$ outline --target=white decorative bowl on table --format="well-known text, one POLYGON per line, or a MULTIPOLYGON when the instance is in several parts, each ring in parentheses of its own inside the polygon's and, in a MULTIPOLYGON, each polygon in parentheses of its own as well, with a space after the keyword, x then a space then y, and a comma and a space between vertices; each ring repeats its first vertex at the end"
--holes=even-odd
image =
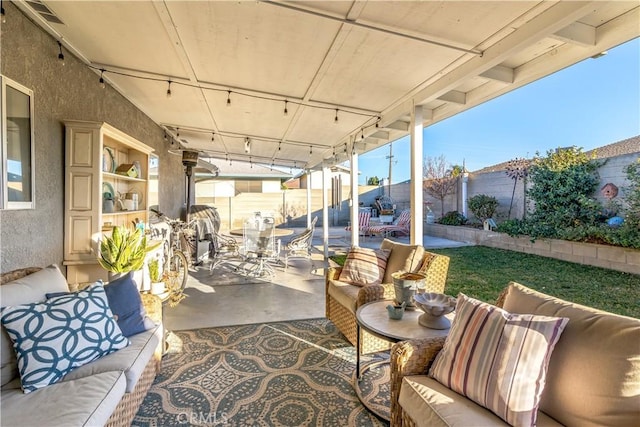
POLYGON ((428 328, 441 330, 448 329, 451 325, 450 320, 444 316, 455 310, 457 300, 453 297, 444 294, 436 293, 421 293, 413 296, 415 304, 424 312, 418 319, 419 324, 428 328))

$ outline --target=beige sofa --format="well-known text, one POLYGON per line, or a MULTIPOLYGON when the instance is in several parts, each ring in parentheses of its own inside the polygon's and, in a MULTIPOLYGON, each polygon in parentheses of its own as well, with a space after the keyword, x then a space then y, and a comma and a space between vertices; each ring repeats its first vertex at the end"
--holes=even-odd
MULTIPOLYGON (((537 426, 638 426, 640 422, 640 320, 613 314, 561 300, 527 288, 512 281, 500 296, 497 305, 511 313, 532 314, 569 318, 568 322, 549 360, 549 366, 538 412, 537 426)), ((425 374, 444 343, 444 339, 401 342, 393 346, 391 360, 391 426, 501 426, 507 424, 493 413, 449 389, 425 374)))
MULTIPOLYGON (((326 317, 334 323, 340 331, 352 344, 356 346, 356 321, 355 314, 358 307, 369 302, 386 299, 393 299, 395 294, 393 284, 392 273, 403 270, 410 272, 421 270, 426 277, 425 282, 427 292, 444 292, 449 264, 449 257, 432 253, 424 250, 423 246, 402 244, 385 238, 381 244, 380 249, 387 249, 391 251, 387 260, 387 265, 382 283, 378 285, 358 286, 338 281, 342 267, 333 267, 326 270, 326 317)), ((363 331, 361 339, 361 353, 367 353, 384 350, 390 348, 390 343, 363 331)))
MULTIPOLYGON (((157 325, 150 329, 129 337, 130 344, 124 348, 71 371, 61 381, 25 394, 21 388, 17 364, 11 341, 3 327, 1 333, 1 365, 2 383, 0 405, 0 425, 8 426, 129 426, 160 368, 162 327, 157 317, 149 316, 157 325)), ((42 269, 30 268, 3 274, 0 280, 0 299, 3 306, 24 304, 46 300, 44 294, 69 291, 66 280, 56 265, 42 269)), ((154 295, 144 295, 143 302, 148 315, 161 313, 161 301, 154 295)))

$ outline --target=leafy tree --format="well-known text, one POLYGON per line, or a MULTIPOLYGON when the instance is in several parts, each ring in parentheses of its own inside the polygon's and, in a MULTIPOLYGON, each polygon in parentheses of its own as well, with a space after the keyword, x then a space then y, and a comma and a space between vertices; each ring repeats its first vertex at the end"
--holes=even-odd
POLYGON ((444 155, 440 155, 438 158, 426 157, 423 166, 423 185, 426 192, 433 197, 441 201, 441 217, 444 216, 444 201, 447 196, 455 192, 457 185, 457 179, 464 169, 459 166, 452 166, 446 162, 444 155))
POLYGON ((379 179, 377 176, 373 176, 368 179, 367 184, 368 185, 376 186, 379 185, 380 180, 379 179))

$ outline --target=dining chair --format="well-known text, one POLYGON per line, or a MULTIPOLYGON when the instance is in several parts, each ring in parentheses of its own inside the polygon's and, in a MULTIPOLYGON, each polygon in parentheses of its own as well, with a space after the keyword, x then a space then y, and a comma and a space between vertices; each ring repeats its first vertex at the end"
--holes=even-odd
POLYGON ((290 242, 285 245, 285 264, 284 269, 287 270, 289 260, 294 258, 305 259, 311 259, 311 251, 312 243, 315 227, 318 218, 316 215, 312 221, 309 228, 306 229, 301 233, 293 237, 290 242))

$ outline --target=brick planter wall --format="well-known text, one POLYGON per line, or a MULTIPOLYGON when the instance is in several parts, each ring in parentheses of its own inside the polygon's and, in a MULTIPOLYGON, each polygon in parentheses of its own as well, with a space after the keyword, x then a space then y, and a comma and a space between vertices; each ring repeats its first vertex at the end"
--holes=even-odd
POLYGON ((528 237, 512 237, 506 234, 497 232, 471 228, 436 224, 425 224, 425 234, 457 241, 527 253, 583 264, 606 268, 640 275, 640 250, 605 245, 550 239, 539 239, 532 243, 528 237))

